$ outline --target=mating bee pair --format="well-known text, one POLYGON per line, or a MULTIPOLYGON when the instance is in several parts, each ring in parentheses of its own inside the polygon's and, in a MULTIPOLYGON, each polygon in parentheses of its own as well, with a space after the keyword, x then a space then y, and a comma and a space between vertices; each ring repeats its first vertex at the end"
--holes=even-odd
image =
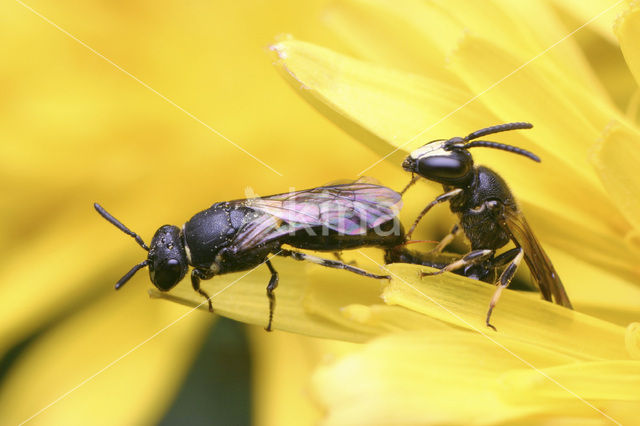
POLYGON ((413 263, 439 268, 438 273, 453 271, 474 279, 494 282, 497 271, 502 270, 486 318, 487 326, 494 328, 490 323, 491 313, 503 289, 509 285, 520 262, 524 258, 545 300, 552 301, 571 309, 571 304, 555 269, 529 227, 504 180, 489 168, 474 165, 469 149, 475 147, 495 148, 523 155, 535 161, 541 161, 534 154, 513 146, 478 139, 487 135, 510 130, 532 128, 530 123, 515 122, 481 129, 466 136, 433 141, 414 151, 403 162, 402 167, 414 176, 402 194, 420 177, 443 184, 445 192, 426 206, 406 234, 397 218, 402 204, 401 194, 389 188, 361 179, 352 183, 326 186, 270 196, 216 203, 194 216, 180 228, 170 225, 161 226, 153 236, 150 246, 96 203, 95 208, 105 219, 136 240, 139 245, 149 252, 147 259, 136 265, 116 283, 116 289, 120 288, 140 269, 148 266, 151 280, 160 291, 168 291, 180 281, 192 266, 191 279, 193 289, 205 297, 212 312, 211 300, 199 283, 216 275, 247 270, 265 263, 272 274, 266 290, 269 302, 269 317, 266 329, 271 330, 275 307, 275 291, 280 277, 269 259, 273 256, 284 256, 345 270, 376 279, 390 279, 388 275, 376 275, 338 260, 326 259, 283 247, 283 245, 300 249, 335 252, 363 247, 379 247, 385 249, 385 261, 413 263), (433 251, 422 253, 408 250, 405 244, 424 215, 434 206, 449 201, 451 211, 457 214, 459 222, 433 251), (451 262, 441 262, 439 254, 460 231, 466 234, 472 250, 462 257, 451 262), (515 247, 497 256, 495 251, 514 241, 515 247))

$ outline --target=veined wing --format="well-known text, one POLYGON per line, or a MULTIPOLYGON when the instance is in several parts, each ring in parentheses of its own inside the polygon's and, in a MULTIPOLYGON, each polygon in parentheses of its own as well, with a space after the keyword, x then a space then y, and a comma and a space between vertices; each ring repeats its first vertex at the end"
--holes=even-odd
POLYGON ((552 263, 539 243, 521 212, 515 209, 506 208, 503 214, 504 226, 508 229, 516 244, 522 248, 524 252, 524 258, 533 276, 536 281, 545 300, 552 301, 552 296, 555 303, 572 309, 572 306, 562 283, 552 263))
POLYGON ((238 250, 242 250, 257 246, 257 245, 267 243, 296 230, 275 216, 268 215, 264 215, 259 218, 246 223, 238 232, 233 239, 233 246, 238 250))
POLYGON ((284 235, 291 234, 304 229, 322 226, 347 235, 360 235, 396 217, 402 205, 401 195, 386 187, 362 179, 350 183, 324 186, 305 190, 245 200, 241 200, 242 204, 264 214, 249 222, 239 230, 234 239, 233 245, 240 250, 274 240, 284 235))
POLYGON ((244 205, 278 218, 290 226, 297 227, 301 225, 305 227, 323 226, 346 235, 356 235, 363 234, 381 224, 397 217, 402 205, 401 195, 389 188, 360 180, 347 184, 331 185, 293 192, 246 200, 244 205))

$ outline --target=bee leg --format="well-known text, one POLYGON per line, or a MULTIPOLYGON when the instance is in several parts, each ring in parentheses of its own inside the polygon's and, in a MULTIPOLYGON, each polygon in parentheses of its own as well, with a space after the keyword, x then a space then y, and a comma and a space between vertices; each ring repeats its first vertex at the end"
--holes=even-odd
POLYGON ((267 331, 272 331, 272 324, 275 308, 276 300, 275 296, 274 291, 278 285, 279 279, 278 272, 274 268, 268 258, 265 262, 269 269, 271 273, 271 277, 267 287, 267 294, 269 301, 269 319, 267 327, 264 329, 267 331))
POLYGON ((436 253, 441 253, 444 249, 449 244, 454 240, 457 235, 461 233, 462 229, 458 224, 455 224, 451 230, 450 233, 445 236, 437 245, 437 246, 432 249, 431 252, 436 253))
POLYGON ((498 330, 490 323, 491 314, 499 299, 503 289, 507 287, 511 281, 524 255, 524 251, 518 247, 508 251, 495 258, 495 265, 498 266, 510 263, 502 273, 497 283, 496 282, 497 287, 491 299, 486 319, 486 325, 496 331, 498 330))
POLYGON ((193 269, 191 276, 192 286, 194 290, 206 298, 210 312, 213 313, 212 303, 209 296, 205 291, 200 288, 200 280, 203 279, 205 280, 210 279, 215 275, 210 271, 198 269, 193 269))
POLYGON ((460 259, 449 264, 445 267, 437 271, 433 272, 421 272, 421 277, 441 274, 441 273, 453 271, 461 268, 481 262, 487 259, 494 255, 494 250, 485 249, 483 250, 475 250, 470 252, 460 259))
POLYGON ((412 179, 411 180, 400 192, 401 195, 405 195, 403 194, 414 184, 420 179, 420 176, 418 175, 412 175, 412 179))
POLYGON ((463 192, 463 189, 457 188, 453 190, 440 195, 434 200, 428 204, 418 216, 410 228, 406 235, 405 239, 408 241, 410 238, 413 232, 424 215, 434 206, 440 203, 447 201, 463 192))
POLYGON ((361 275, 378 279, 390 279, 390 275, 378 275, 372 274, 362 269, 346 264, 346 263, 335 260, 326 259, 300 252, 282 249, 277 255, 291 257, 294 259, 307 261, 331 268, 342 269, 361 275))

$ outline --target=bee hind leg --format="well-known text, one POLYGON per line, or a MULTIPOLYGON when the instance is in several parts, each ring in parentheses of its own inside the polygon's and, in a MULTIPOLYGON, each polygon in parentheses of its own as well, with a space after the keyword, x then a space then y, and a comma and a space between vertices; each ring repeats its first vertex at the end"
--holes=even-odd
POLYGON ((434 272, 421 272, 421 277, 442 274, 440 273, 448 272, 463 268, 486 260, 490 258, 495 253, 494 250, 486 249, 480 250, 474 250, 468 253, 460 259, 450 263, 445 267, 434 272))
POLYGON ((296 260, 307 261, 323 266, 331 268, 342 269, 361 275, 378 279, 390 279, 390 275, 378 275, 370 273, 362 269, 358 268, 337 260, 327 259, 311 255, 306 253, 283 249, 277 254, 281 256, 291 257, 296 260))
POLYGON ((497 287, 490 302, 486 320, 486 325, 496 331, 498 330, 490 323, 490 319, 492 312, 500 297, 503 289, 507 287, 513 278, 518 267, 523 257, 524 253, 522 249, 518 247, 508 251, 495 258, 494 266, 500 266, 509 263, 508 265, 502 273, 496 285, 497 287))

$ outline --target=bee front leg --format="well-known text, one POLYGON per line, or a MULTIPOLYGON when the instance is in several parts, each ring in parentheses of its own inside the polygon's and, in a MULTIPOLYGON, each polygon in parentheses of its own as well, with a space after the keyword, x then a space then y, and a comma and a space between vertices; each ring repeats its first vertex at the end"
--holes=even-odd
POLYGON ((508 286, 513 278, 518 267, 523 257, 524 253, 523 249, 518 247, 510 250, 502 254, 496 258, 496 264, 505 264, 509 262, 509 264, 502 273, 497 283, 496 282, 497 287, 490 302, 489 308, 487 314, 486 321, 486 325, 496 331, 498 330, 490 323, 490 319, 492 312, 498 301, 502 292, 502 290, 508 286))
POLYGON ((272 331, 272 324, 275 308, 276 300, 275 296, 274 291, 278 285, 279 279, 278 272, 274 268, 268 258, 265 262, 269 269, 271 273, 271 277, 269 283, 267 287, 267 294, 269 301, 269 318, 267 327, 264 329, 267 331, 272 331))
POLYGON ((411 180, 400 192, 401 195, 405 195, 403 194, 414 184, 420 179, 420 176, 418 175, 412 175, 412 179, 411 180))
POLYGON ((213 313, 212 303, 209 296, 205 291, 200 288, 200 280, 203 279, 205 280, 210 279, 214 276, 214 273, 210 271, 198 269, 193 269, 191 276, 192 286, 194 290, 206 298, 209 308, 209 312, 213 313))
POLYGON ((405 239, 409 241, 413 232, 422 218, 431 208, 440 203, 447 201, 463 192, 463 189, 457 188, 453 190, 440 195, 434 200, 426 206, 423 210, 418 216, 410 228, 406 235, 405 239))

